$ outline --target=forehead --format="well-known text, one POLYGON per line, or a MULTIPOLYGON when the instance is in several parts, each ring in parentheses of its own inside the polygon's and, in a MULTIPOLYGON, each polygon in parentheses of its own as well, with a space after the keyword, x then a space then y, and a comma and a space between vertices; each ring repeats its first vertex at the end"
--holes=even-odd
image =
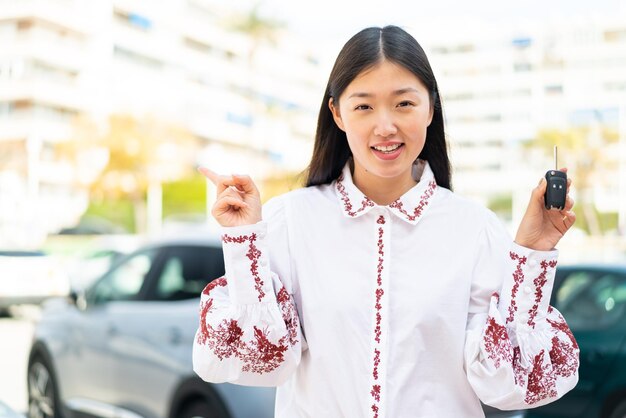
POLYGON ((426 87, 416 75, 403 66, 387 60, 383 60, 375 65, 361 72, 355 78, 347 87, 344 93, 351 94, 357 92, 374 93, 379 92, 381 93, 390 92, 409 87, 415 88, 422 93, 428 92, 426 87))

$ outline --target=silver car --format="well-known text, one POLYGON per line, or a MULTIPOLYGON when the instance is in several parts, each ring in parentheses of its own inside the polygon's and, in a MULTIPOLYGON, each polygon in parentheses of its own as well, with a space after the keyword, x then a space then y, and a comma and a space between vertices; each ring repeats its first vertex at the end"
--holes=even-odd
POLYGON ((111 269, 84 291, 73 293, 70 298, 50 300, 44 307, 40 321, 36 327, 28 368, 29 417, 65 418, 90 416, 94 417, 251 418, 273 418, 275 392, 273 388, 247 387, 229 384, 211 384, 201 381, 192 371, 192 343, 198 324, 199 295, 209 281, 224 274, 221 245, 218 239, 187 238, 160 242, 145 246, 118 261, 111 269))

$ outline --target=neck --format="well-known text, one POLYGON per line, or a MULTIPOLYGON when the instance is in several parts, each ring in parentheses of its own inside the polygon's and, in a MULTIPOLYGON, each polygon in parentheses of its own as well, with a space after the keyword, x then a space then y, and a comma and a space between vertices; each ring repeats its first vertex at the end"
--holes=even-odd
POLYGON ((390 205, 418 183, 413 179, 411 169, 399 176, 391 178, 384 178, 376 176, 364 170, 359 170, 359 168, 355 167, 352 174, 354 183, 359 190, 378 205, 385 206, 390 205))

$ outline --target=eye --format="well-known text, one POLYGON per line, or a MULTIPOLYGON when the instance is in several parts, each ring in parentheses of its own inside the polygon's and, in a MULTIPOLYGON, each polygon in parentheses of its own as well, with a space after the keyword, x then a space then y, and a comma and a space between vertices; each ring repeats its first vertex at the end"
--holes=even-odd
POLYGON ((413 102, 409 101, 403 101, 398 104, 398 107, 408 107, 416 105, 413 102))
POLYGON ((363 104, 356 106, 354 110, 367 110, 372 108, 368 105, 366 104, 363 104))

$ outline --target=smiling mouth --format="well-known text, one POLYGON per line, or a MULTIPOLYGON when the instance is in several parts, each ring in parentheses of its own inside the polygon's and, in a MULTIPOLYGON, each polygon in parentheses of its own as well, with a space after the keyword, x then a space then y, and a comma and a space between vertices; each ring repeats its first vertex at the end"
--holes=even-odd
POLYGON ((374 146, 370 147, 371 149, 384 153, 392 153, 405 144, 401 143, 400 144, 396 144, 388 146, 374 146))

